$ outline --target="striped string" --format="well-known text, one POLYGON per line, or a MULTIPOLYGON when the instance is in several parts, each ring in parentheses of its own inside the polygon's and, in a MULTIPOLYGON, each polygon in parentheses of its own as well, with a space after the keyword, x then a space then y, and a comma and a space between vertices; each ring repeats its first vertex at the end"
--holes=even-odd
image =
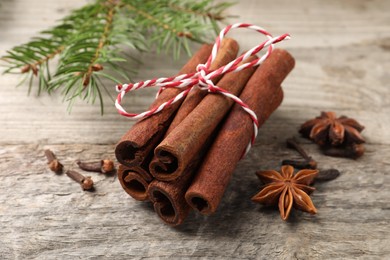
POLYGON ((215 85, 212 81, 213 78, 231 72, 237 72, 247 68, 259 65, 265 61, 272 52, 274 44, 290 38, 289 33, 274 37, 264 29, 258 26, 246 23, 237 23, 228 26, 221 31, 215 42, 210 56, 205 64, 199 64, 196 69, 196 73, 183 74, 178 76, 165 78, 157 78, 136 83, 122 84, 117 85, 116 89, 119 93, 116 100, 115 105, 119 113, 124 116, 134 120, 146 118, 161 111, 165 108, 173 104, 186 97, 193 87, 198 87, 211 93, 219 93, 233 100, 243 108, 249 115, 253 122, 253 133, 250 142, 245 150, 244 155, 250 150, 251 146, 254 142, 258 132, 258 120, 256 115, 241 99, 227 91, 215 85), (229 31, 238 28, 246 28, 257 32, 267 37, 267 40, 254 47, 226 65, 212 71, 209 70, 212 63, 215 60, 223 39, 229 31), (149 87, 160 87, 157 96, 166 88, 173 88, 184 89, 178 95, 156 107, 138 114, 134 113, 129 113, 120 105, 126 93, 139 89, 149 87), (255 55, 265 48, 267 48, 266 53, 260 57, 250 62, 238 65, 244 60, 251 56, 255 55))

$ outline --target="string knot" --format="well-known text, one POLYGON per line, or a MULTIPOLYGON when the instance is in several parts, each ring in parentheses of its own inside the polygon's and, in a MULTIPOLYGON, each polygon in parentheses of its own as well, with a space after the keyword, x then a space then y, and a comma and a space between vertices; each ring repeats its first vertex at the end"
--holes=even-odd
POLYGON ((116 100, 115 105, 120 114, 131 119, 141 119, 152 115, 158 113, 167 107, 177 102, 186 97, 190 90, 196 85, 202 90, 206 90, 210 93, 219 93, 231 99, 242 107, 244 111, 248 113, 253 122, 254 128, 252 138, 245 152, 247 153, 255 139, 257 132, 258 121, 256 115, 241 99, 225 90, 215 85, 212 81, 212 79, 230 72, 237 72, 250 67, 258 66, 266 60, 272 52, 274 44, 290 38, 288 34, 284 34, 276 37, 274 37, 264 29, 255 25, 244 23, 237 23, 228 26, 221 31, 214 44, 211 54, 206 63, 197 65, 196 69, 196 73, 184 74, 178 76, 166 78, 157 78, 132 84, 117 84, 116 89, 119 93, 116 100), (215 60, 222 41, 226 34, 232 29, 245 28, 253 30, 267 37, 267 40, 259 44, 229 63, 213 71, 209 70, 211 63, 215 60), (126 112, 121 105, 121 103, 126 93, 146 87, 159 87, 158 95, 163 90, 167 88, 173 88, 184 89, 178 95, 156 107, 139 114, 131 113, 126 112), (248 63, 241 63, 246 59, 256 54, 267 47, 266 53, 260 57, 248 63))
POLYGON ((210 78, 210 77, 207 66, 204 64, 198 64, 196 68, 197 74, 196 74, 198 81, 198 88, 202 90, 206 90, 209 92, 215 92, 214 84, 210 78))

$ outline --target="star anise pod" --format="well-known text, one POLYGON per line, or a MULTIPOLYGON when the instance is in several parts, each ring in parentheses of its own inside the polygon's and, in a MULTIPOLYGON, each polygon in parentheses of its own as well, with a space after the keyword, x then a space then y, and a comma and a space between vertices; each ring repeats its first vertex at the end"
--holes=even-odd
POLYGON ((345 116, 341 116, 337 118, 335 112, 321 112, 320 116, 310 120, 301 125, 300 132, 302 135, 313 140, 313 141, 322 146, 327 145, 334 146, 338 146, 342 144, 346 145, 354 143, 359 144, 366 142, 360 133, 364 128, 364 127, 355 120, 351 118, 345 116))
POLYGON ((294 176, 294 168, 288 164, 281 167, 281 173, 273 170, 263 171, 257 172, 256 174, 265 185, 261 191, 252 197, 252 201, 268 205, 275 205, 277 202, 282 220, 287 220, 293 206, 298 209, 315 215, 317 211, 311 199, 308 194, 311 194, 316 188, 309 186, 311 184, 318 173, 318 170, 306 169, 298 171, 294 176))

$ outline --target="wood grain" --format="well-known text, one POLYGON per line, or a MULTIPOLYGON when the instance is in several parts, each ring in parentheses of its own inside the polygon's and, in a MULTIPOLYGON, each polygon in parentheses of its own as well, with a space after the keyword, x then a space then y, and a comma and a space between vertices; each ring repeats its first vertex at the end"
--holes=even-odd
MULTIPOLYGON (((165 226, 155 215, 150 204, 133 201, 122 189, 116 177, 89 173, 97 184, 95 193, 85 192, 64 174, 56 175, 48 170, 43 150, 49 148, 55 152, 67 169, 77 168, 76 159, 92 159, 113 158, 114 144, 133 123, 118 115, 114 107, 107 105, 104 117, 100 116, 98 107, 79 102, 69 115, 59 94, 47 95, 37 98, 33 95, 27 96, 27 86, 13 87, 19 82, 16 75, 1 75, 0 80, 0 235, 0 259, 51 259, 98 258, 133 259, 163 258, 276 259, 390 259, 390 130, 390 15, 390 2, 385 0, 359 1, 320 1, 277 0, 260 3, 254 0, 243 0, 229 10, 241 16, 229 22, 246 21, 263 26, 274 34, 291 33, 293 39, 280 45, 293 54, 296 60, 296 67, 284 83, 285 99, 282 105, 261 129, 255 147, 236 169, 233 179, 216 214, 208 217, 193 213, 184 225, 176 229, 165 226), (285 148, 285 139, 295 135, 300 124, 307 119, 318 115, 323 110, 330 110, 356 118, 366 127, 363 134, 367 141, 367 153, 357 161, 323 156, 315 145, 306 140, 300 139, 308 151, 319 163, 320 168, 337 167, 342 175, 332 182, 315 185, 317 189, 311 197, 319 212, 315 217, 295 210, 288 222, 282 222, 277 211, 252 203, 249 199, 261 188, 254 171, 268 169, 278 169, 282 159, 298 157, 295 152, 285 148)), ((85 1, 7 0, 0 4, 0 55, 13 46, 24 42, 75 8, 83 5, 85 1)), ((170 55, 142 54, 143 62, 137 80, 174 75, 187 60, 184 56, 179 61, 172 61, 170 55)), ((126 102, 126 109, 140 113, 153 100, 154 90, 133 93, 126 102)), ((244 51, 263 39, 249 31, 231 33, 240 43, 244 51)))

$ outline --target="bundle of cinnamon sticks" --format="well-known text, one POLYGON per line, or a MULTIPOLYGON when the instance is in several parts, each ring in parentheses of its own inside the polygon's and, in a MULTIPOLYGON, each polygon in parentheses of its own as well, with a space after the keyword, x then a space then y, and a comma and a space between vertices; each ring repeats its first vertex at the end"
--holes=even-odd
MULTIPOLYGON (((194 88, 182 103, 178 102, 156 114, 137 122, 121 139, 116 147, 115 154, 120 164, 118 172, 118 176, 123 189, 136 200, 152 202, 156 212, 165 223, 175 226, 183 223, 191 209, 207 215, 215 212, 221 200, 233 172, 251 138, 253 131, 253 122, 246 112, 231 99, 221 95, 194 88)), ((280 104, 283 98, 281 83, 294 66, 294 59, 287 51, 276 48, 260 67, 248 68, 238 72, 226 74, 212 80, 215 84, 237 96, 253 110, 258 118, 260 127, 280 104)), ((236 58, 239 47, 237 41, 225 37, 215 60, 209 69, 214 70, 228 63, 236 58)), ((205 63, 210 55, 213 45, 203 45, 180 71, 179 74, 195 72, 197 65, 205 63)), ((156 107, 177 95, 181 90, 169 87, 163 91, 150 107, 156 107)), ((243 62, 249 62, 256 58, 252 57, 243 62)))

